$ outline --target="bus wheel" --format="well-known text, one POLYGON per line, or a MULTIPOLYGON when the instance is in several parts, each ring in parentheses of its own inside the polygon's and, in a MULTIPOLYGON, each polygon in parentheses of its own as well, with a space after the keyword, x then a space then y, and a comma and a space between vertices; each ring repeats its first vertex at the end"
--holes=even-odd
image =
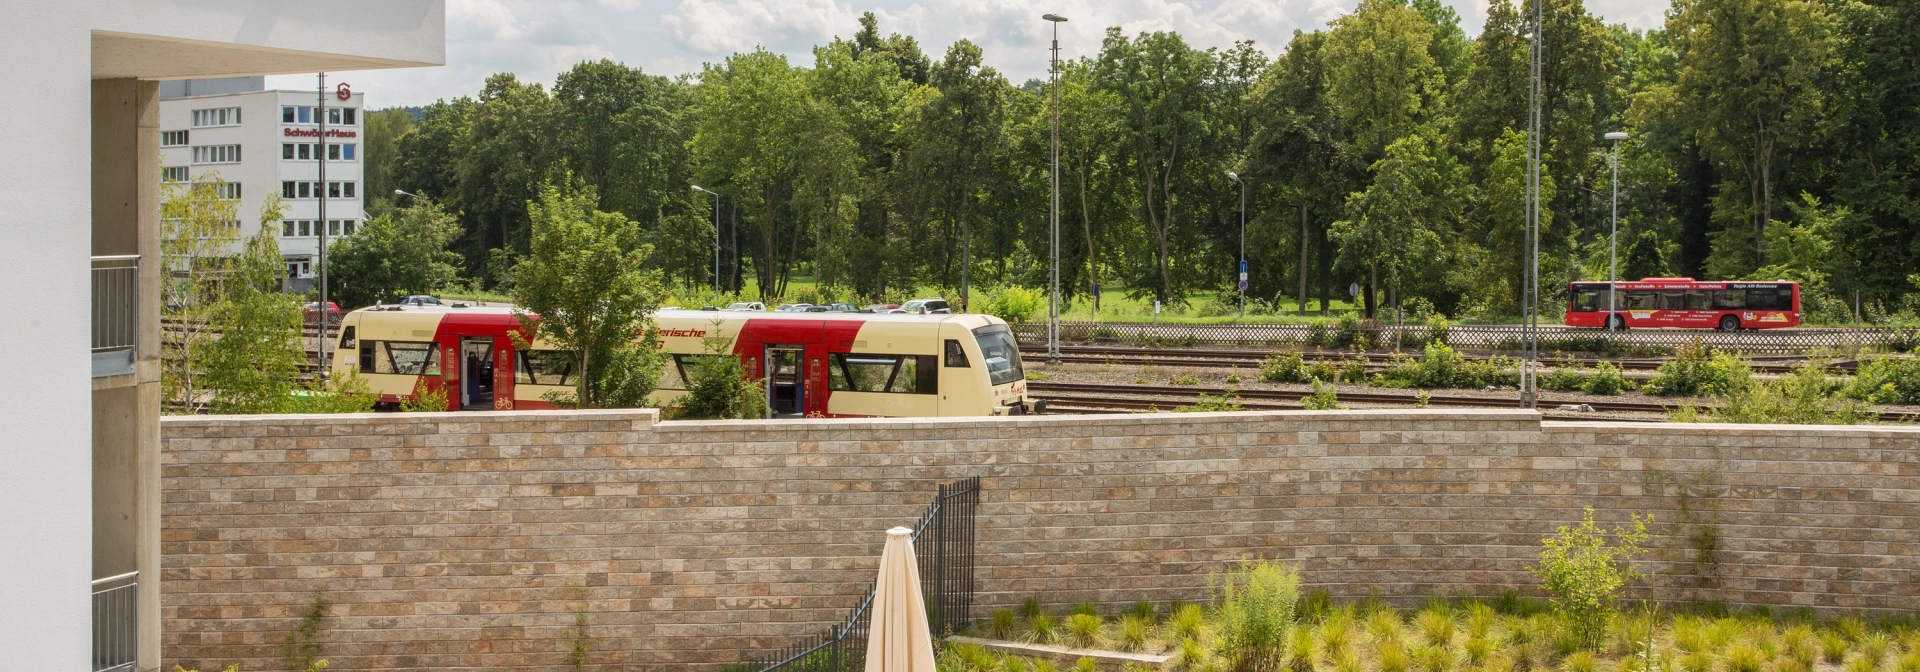
POLYGON ((1615 314, 1609 318, 1610 325, 1610 329, 1617 331, 1625 331, 1627 327, 1623 316, 1615 314))
POLYGON ((1740 329, 1739 320, 1735 316, 1729 315, 1723 317, 1719 323, 1719 330, 1726 332, 1738 331, 1740 329))

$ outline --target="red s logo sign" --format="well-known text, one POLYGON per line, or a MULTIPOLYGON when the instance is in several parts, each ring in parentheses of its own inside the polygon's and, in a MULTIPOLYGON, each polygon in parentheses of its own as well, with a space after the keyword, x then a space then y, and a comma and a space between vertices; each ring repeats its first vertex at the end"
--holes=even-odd
POLYGON ((352 93, 349 84, 343 82, 337 85, 336 92, 337 100, 346 101, 350 100, 352 93))

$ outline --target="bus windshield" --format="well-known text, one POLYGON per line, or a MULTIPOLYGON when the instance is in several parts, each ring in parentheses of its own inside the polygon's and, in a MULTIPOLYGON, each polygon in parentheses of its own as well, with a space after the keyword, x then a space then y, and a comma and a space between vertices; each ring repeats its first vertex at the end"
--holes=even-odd
POLYGON ((973 330, 993 386, 1006 384, 1023 379, 1024 375, 1017 344, 1008 327, 1004 325, 993 325, 973 330))

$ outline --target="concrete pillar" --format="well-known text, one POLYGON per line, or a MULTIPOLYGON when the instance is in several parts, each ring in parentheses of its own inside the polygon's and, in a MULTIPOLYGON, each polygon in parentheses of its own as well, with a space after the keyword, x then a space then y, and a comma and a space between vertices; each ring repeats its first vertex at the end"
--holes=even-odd
POLYGON ((158 419, 160 414, 159 319, 160 291, 158 82, 129 79, 98 79, 92 85, 92 235, 94 255, 139 254, 139 328, 136 366, 134 374, 93 379, 93 576, 98 578, 139 571, 139 671, 158 670, 160 658, 160 465, 158 419))

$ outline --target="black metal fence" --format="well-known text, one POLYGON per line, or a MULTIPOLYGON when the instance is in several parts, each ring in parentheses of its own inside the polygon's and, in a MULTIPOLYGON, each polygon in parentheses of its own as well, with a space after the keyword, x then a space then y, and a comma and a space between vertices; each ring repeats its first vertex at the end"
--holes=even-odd
MULTIPOLYGON (((1298 345, 1328 347, 1416 347, 1438 341, 1460 348, 1504 350, 1519 348, 1524 329, 1519 325, 1454 325, 1442 327, 1419 324, 1396 325, 1383 323, 1333 324, 1175 324, 1067 322, 1061 324, 1062 341, 1097 343, 1128 343, 1155 346, 1223 345, 1298 345)), ((1835 352, 1859 350, 1905 352, 1920 346, 1920 328, 1805 328, 1724 332, 1707 330, 1639 329, 1611 332, 1601 329, 1545 325, 1541 326, 1542 351, 1665 352, 1697 341, 1702 345, 1722 350, 1780 353, 1835 352)), ((1022 343, 1040 343, 1046 341, 1046 323, 1013 324, 1016 336, 1022 343)))
MULTIPOLYGON (((980 477, 972 477, 939 486, 936 498, 914 528, 913 539, 931 634, 937 638, 958 632, 969 624, 975 592, 975 517, 979 503, 980 477)), ((748 666, 761 672, 857 672, 864 669, 874 591, 870 587, 849 617, 820 636, 787 646, 769 655, 752 659, 748 666)))

